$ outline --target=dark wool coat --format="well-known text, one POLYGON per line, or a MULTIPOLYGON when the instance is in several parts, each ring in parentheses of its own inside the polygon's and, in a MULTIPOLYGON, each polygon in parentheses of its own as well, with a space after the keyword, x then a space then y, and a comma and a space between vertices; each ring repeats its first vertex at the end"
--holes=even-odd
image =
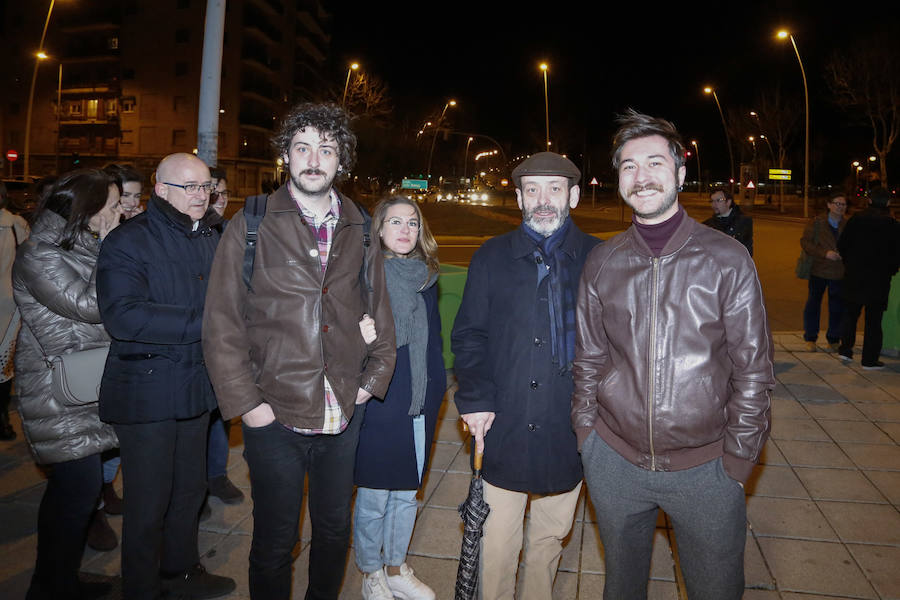
MULTIPOLYGON (((365 418, 361 428, 355 468, 355 484, 366 488, 396 490, 412 490, 420 487, 414 443, 412 418, 408 413, 411 397, 409 345, 397 348, 394 374, 384 400, 372 397, 366 404, 365 418)), ((428 378, 423 413, 425 417, 425 460, 423 474, 427 468, 439 410, 446 387, 446 374, 442 354, 441 322, 438 304, 437 283, 423 292, 428 320, 428 339, 426 357, 428 378)))
MULTIPOLYGON (((496 418, 485 438, 483 476, 491 484, 509 490, 542 494, 569 491, 582 479, 582 467, 569 417, 573 388, 572 371, 561 372, 560 365, 553 364, 548 305, 549 276, 539 283, 534 253, 537 244, 521 228, 485 242, 472 258, 460 308, 455 320, 452 335, 452 349, 455 355, 454 369, 460 386, 454 397, 460 414, 493 410, 496 418)), ((559 248, 569 261, 567 272, 572 295, 577 295, 579 280, 587 254, 600 240, 581 232, 573 223, 559 248)))
POLYGON ((148 423, 162 420, 192 418, 216 407, 216 401, 203 359, 201 344, 201 324, 209 274, 220 233, 210 227, 220 219, 211 208, 193 232, 190 217, 179 212, 163 199, 152 195, 146 212, 129 220, 111 232, 104 242, 99 256, 97 286, 100 310, 106 330, 113 339, 101 386, 100 415, 104 421, 115 423, 148 423))
POLYGON ((751 256, 753 255, 753 223, 752 218, 743 214, 740 208, 737 204, 733 204, 731 213, 727 217, 721 218, 715 215, 703 222, 703 224, 723 232, 733 238, 742 243, 747 249, 751 256))
POLYGON ((891 279, 900 266, 900 223, 893 219, 886 208, 869 207, 849 219, 838 242, 838 249, 842 257, 845 269, 845 274, 842 287, 842 294, 847 301, 858 304, 872 305, 872 309, 886 310, 890 288, 891 279))

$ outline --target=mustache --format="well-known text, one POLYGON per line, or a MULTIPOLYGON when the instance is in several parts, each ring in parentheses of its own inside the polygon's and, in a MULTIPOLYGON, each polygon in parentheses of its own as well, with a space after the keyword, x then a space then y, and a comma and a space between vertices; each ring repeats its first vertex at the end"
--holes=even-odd
POLYGON ((306 169, 301 172, 301 175, 315 175, 324 176, 327 174, 323 171, 318 169, 306 169))
POLYGON ((651 190, 661 193, 665 192, 663 186, 656 184, 650 184, 642 185, 638 185, 633 187, 629 190, 627 195, 630 196, 640 192, 651 190))

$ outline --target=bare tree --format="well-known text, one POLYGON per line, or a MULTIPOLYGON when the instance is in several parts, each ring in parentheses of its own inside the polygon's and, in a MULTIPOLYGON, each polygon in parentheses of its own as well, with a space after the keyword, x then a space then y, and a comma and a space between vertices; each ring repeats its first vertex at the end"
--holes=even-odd
MULTIPOLYGON (((368 120, 379 126, 386 127, 389 123, 393 110, 392 102, 387 84, 376 76, 365 73, 360 73, 352 77, 346 92, 345 107, 355 118, 368 120)), ((339 100, 343 98, 343 89, 341 89, 337 96, 339 100)))
POLYGON ((886 158, 900 133, 900 49, 894 36, 881 32, 853 42, 854 46, 848 51, 833 54, 826 67, 826 77, 837 104, 851 114, 856 114, 871 127, 873 149, 879 158, 882 185, 888 186, 887 162, 886 158))

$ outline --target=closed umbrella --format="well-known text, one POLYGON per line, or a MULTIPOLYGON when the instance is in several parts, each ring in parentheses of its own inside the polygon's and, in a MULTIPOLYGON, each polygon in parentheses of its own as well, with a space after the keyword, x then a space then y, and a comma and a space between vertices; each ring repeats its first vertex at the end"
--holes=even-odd
POLYGON ((470 600, 474 598, 477 586, 480 540, 483 534, 483 525, 491 509, 484 500, 483 483, 481 477, 481 472, 483 453, 476 452, 474 459, 474 470, 468 497, 459 505, 458 510, 463 522, 464 527, 455 593, 455 600, 470 600))

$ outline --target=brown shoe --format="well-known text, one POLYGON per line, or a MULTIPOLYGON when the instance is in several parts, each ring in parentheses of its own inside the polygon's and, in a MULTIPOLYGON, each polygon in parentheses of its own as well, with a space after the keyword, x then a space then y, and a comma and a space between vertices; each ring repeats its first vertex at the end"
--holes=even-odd
POLYGON ((817 350, 817 346, 815 341, 805 341, 805 350, 809 352, 816 352, 817 350))
POLYGON ((88 530, 87 545, 94 550, 104 552, 114 550, 118 545, 118 540, 116 535, 110 526, 103 510, 95 510, 95 512, 88 530))

